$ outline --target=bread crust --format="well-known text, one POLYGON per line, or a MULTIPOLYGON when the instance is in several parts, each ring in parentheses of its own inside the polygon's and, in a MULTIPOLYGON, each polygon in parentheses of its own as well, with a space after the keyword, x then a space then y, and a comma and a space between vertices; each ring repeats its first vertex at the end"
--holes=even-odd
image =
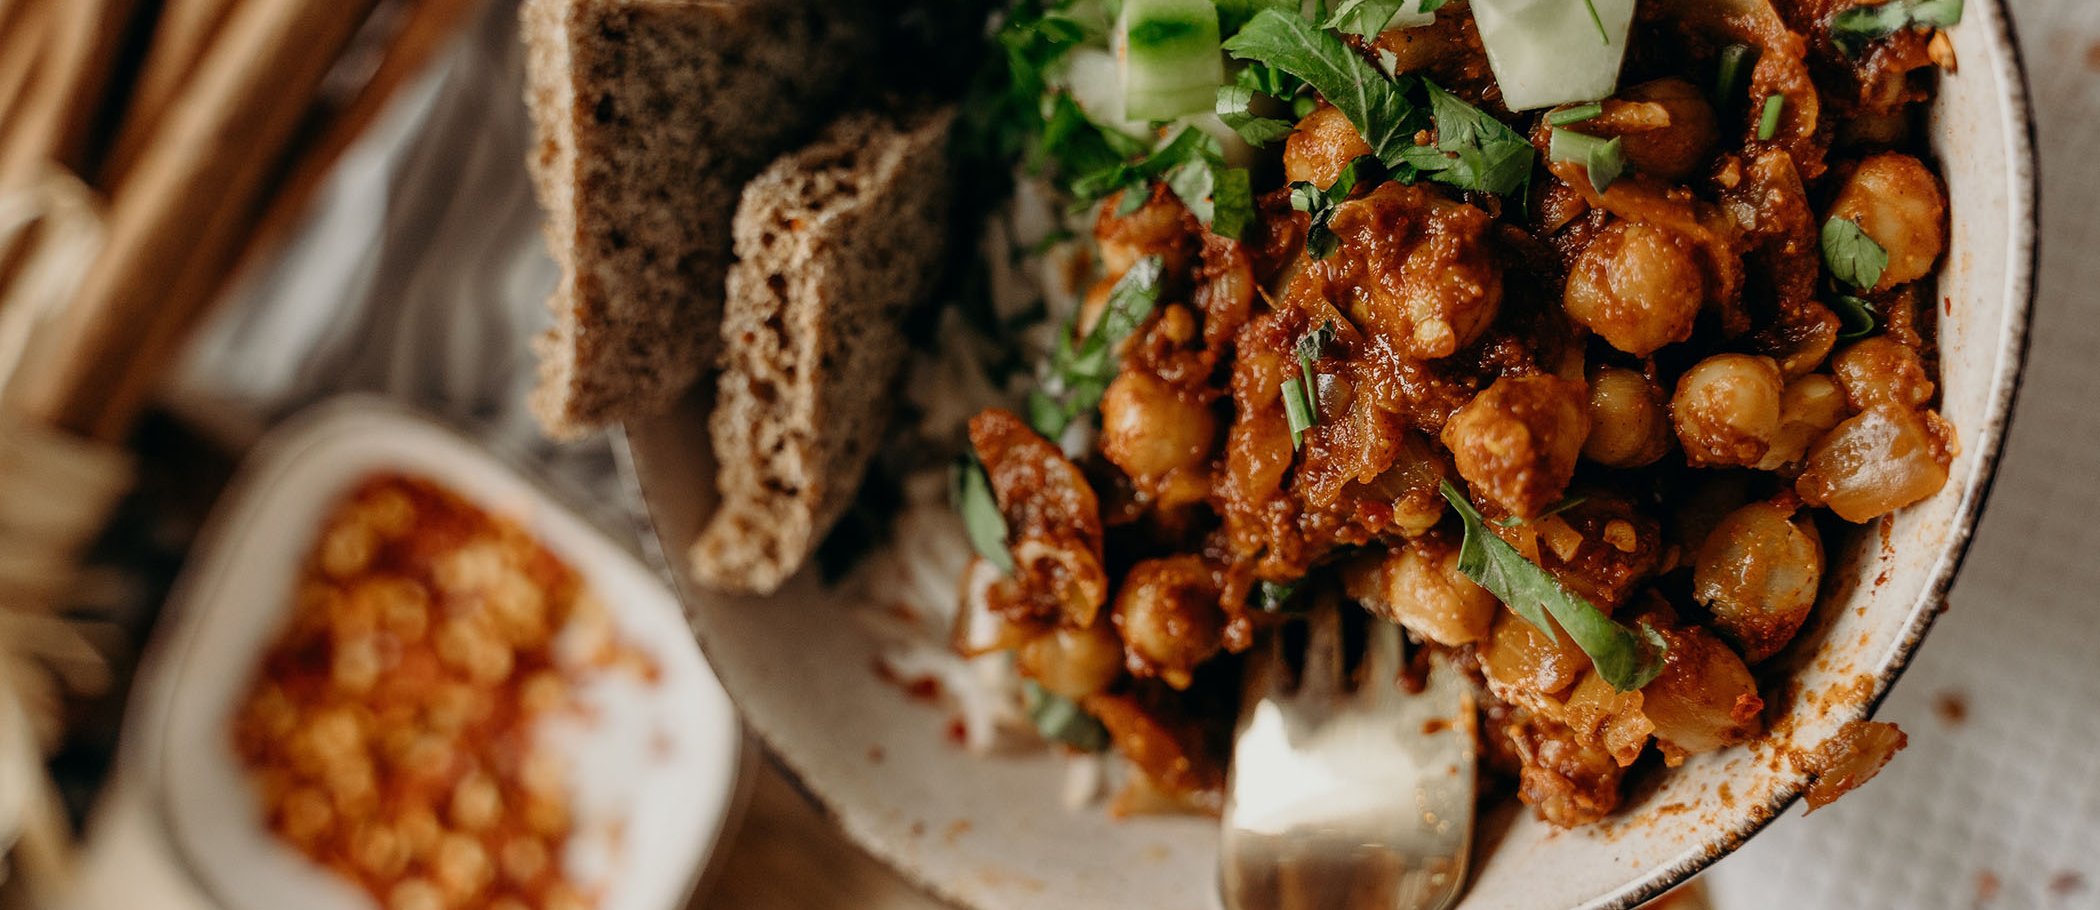
POLYGON ((908 310, 930 294, 945 256, 949 195, 946 150, 953 109, 900 117, 866 112, 844 116, 810 146, 781 158, 745 188, 734 224, 736 261, 729 271, 727 310, 722 325, 725 353, 711 429, 720 469, 721 505, 691 553, 695 575, 712 588, 747 593, 771 593, 795 573, 850 504, 887 424, 896 378, 908 350, 901 324, 908 310))
POLYGON ((562 276, 549 301, 555 324, 536 344, 542 370, 532 407, 551 437, 575 438, 616 421, 660 413, 715 360, 725 280, 732 251, 730 224, 742 186, 774 157, 804 140, 826 120, 866 37, 860 5, 803 0, 526 0, 521 11, 528 66, 527 99, 538 140, 528 163, 546 216, 547 239, 562 276))

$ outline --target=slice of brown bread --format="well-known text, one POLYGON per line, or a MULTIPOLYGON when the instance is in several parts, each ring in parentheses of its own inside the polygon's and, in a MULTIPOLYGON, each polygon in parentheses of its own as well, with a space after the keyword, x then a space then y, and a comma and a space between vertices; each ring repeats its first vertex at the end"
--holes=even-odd
POLYGON ((617 420, 658 412, 675 400, 715 358, 725 273, 731 258, 730 222, 743 184, 776 156, 805 140, 831 116, 830 103, 866 38, 860 4, 804 0, 527 0, 521 12, 528 53, 528 101, 539 140, 530 163, 547 221, 549 245, 563 271, 550 304, 556 325, 539 343, 542 376, 532 404, 551 436, 570 439, 617 420))
POLYGON ((737 592, 772 593, 799 568, 854 497, 888 419, 898 371, 907 350, 901 318, 934 287, 946 248, 949 177, 946 148, 953 110, 903 118, 863 112, 845 116, 810 146, 781 158, 745 188, 734 226, 737 261, 730 269, 723 333, 726 351, 712 428, 722 503, 692 551, 693 571, 708 586, 737 592))

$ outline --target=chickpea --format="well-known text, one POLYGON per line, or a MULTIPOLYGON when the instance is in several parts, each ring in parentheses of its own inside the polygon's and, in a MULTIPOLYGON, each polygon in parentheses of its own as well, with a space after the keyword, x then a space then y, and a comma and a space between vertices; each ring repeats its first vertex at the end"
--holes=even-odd
POLYGON ((1188 688, 1195 668, 1221 651, 1225 617, 1219 602, 1220 590, 1210 567, 1198 556, 1183 554, 1138 562, 1127 575, 1114 607, 1113 620, 1125 643, 1127 668, 1136 676, 1160 678, 1178 690, 1188 688))
POLYGON ((1766 471, 1784 471, 1797 467, 1804 458, 1809 447, 1846 416, 1844 396, 1837 381, 1823 374, 1811 374, 1788 384, 1781 399, 1781 429, 1764 456, 1754 467, 1766 471))
POLYGON ((1918 353, 1912 348, 1886 336, 1877 336, 1860 341, 1839 352, 1832 364, 1837 383, 1843 387, 1844 396, 1855 411, 1879 405, 1908 409, 1920 408, 1930 400, 1934 392, 1934 386, 1918 353))
POLYGON ((1515 515, 1531 516, 1562 497, 1590 429, 1586 384, 1549 375, 1501 378, 1452 415, 1442 433, 1442 440, 1451 451, 1456 468, 1473 490, 1515 515))
POLYGON ((409 858, 406 845, 398 833, 384 824, 368 823, 357 829, 351 839, 352 858, 363 871, 377 878, 395 878, 405 869, 409 858))
POLYGON ((1052 692, 1076 700, 1105 690, 1121 675, 1124 658, 1123 645, 1108 623, 1096 622, 1092 627, 1084 629, 1060 627, 1032 638, 1019 648, 1016 657, 1022 672, 1052 692))
POLYGON ((495 825, 500 819, 502 808, 502 797, 495 780, 483 772, 473 771, 461 778, 452 791, 449 807, 449 817, 453 825, 465 831, 483 831, 495 825))
POLYGON ((338 579, 350 579, 363 572, 370 563, 378 547, 379 541, 372 528, 362 523, 345 521, 334 525, 325 535, 321 544, 319 561, 323 571, 338 579))
POLYGON ((1805 502, 1813 506, 1826 506, 1846 521, 1861 523, 1931 497, 1945 485, 1955 446, 1952 428, 1935 413, 1876 405, 1840 423, 1811 450, 1795 488, 1805 502))
POLYGON ((1683 79, 1672 77, 1643 83, 1621 91, 1617 98, 1642 108, 1640 119, 1648 122, 1614 129, 1617 105, 1607 99, 1604 114, 1588 123, 1601 126, 1602 132, 1623 137, 1625 156, 1636 170, 1676 184, 1685 180, 1706 163, 1719 138, 1715 114, 1705 92, 1683 79), (1657 119, 1650 111, 1662 114, 1657 119))
POLYGON ((1122 203, 1120 194, 1111 197, 1103 204, 1095 226, 1095 234, 1105 274, 1118 279, 1142 258, 1153 255, 1162 256, 1164 275, 1180 275, 1186 273, 1193 255, 1197 224, 1182 203, 1163 186, 1159 186, 1134 212, 1119 214, 1122 203))
POLYGON ((1293 182, 1308 182, 1322 189, 1332 186, 1349 163, 1359 157, 1374 154, 1370 147, 1339 108, 1323 106, 1304 117, 1286 141, 1283 158, 1286 180, 1293 182))
POLYGON ((1600 367, 1590 372, 1587 408, 1591 428, 1581 452, 1592 461, 1612 467, 1629 468, 1651 464, 1669 451, 1671 430, 1661 387, 1636 371, 1614 367, 1600 367))
POLYGON ((388 894, 386 910, 448 910, 443 890, 427 879, 418 877, 404 879, 395 884, 388 894))
POLYGON ((1420 638, 1453 647, 1485 639, 1501 606, 1494 596, 1458 571, 1458 548, 1449 541, 1437 538, 1418 538, 1395 547, 1383 557, 1358 563, 1349 572, 1348 593, 1368 610, 1411 631, 1420 638))
POLYGON ((1585 674, 1569 695, 1564 713, 1568 726, 1582 738, 1602 746, 1620 767, 1630 766, 1644 749, 1655 726, 1640 709, 1642 698, 1640 692, 1619 692, 1598 673, 1593 671, 1585 674))
POLYGON ((494 870, 486 850, 478 840, 466 834, 448 833, 440 840, 433 869, 436 879, 444 891, 454 899, 463 901, 478 894, 489 886, 494 876, 494 870))
POLYGON ((1538 696, 1551 696, 1564 691, 1591 667, 1589 659, 1562 630, 1553 639, 1511 611, 1502 610, 1495 618, 1487 645, 1479 651, 1480 663, 1489 683, 1499 697, 1520 704, 1535 703, 1538 696))
POLYGON ((1886 152, 1863 159, 1838 194, 1827 217, 1857 222, 1863 231, 1888 253, 1888 263, 1873 290, 1886 290, 1926 277, 1945 248, 1946 203, 1938 180, 1918 159, 1904 153, 1886 152))
POLYGON ((1104 456, 1136 480, 1156 480, 1178 470, 1200 470, 1207 461, 1217 435, 1217 421, 1210 408, 1177 392, 1172 386, 1145 371, 1132 369, 1123 371, 1107 388, 1101 403, 1103 427, 1100 443, 1104 456))
POLYGON ((1699 362, 1681 377, 1669 408, 1677 436, 1689 464, 1697 466, 1755 465, 1763 459, 1781 428, 1782 376, 1776 363, 1768 358, 1742 354, 1719 354, 1699 362))
POLYGON ((1721 640, 1702 627, 1657 628, 1669 645, 1662 674, 1642 689, 1642 711, 1654 725, 1654 734, 1668 766, 1676 767, 1689 755, 1707 752, 1746 741, 1760 731, 1763 703, 1744 661, 1721 640))
POLYGON ((1730 514, 1707 537, 1698 554, 1693 577, 1694 598, 1712 613, 1716 630, 1742 648, 1747 661, 1755 664, 1778 652, 1797 634, 1815 603, 1824 563, 1824 554, 1814 526, 1805 520, 1796 520, 1790 509, 1763 502, 1750 504, 1730 514))
POLYGON ((513 836, 505 843, 500 852, 500 865, 505 879, 514 885, 523 886, 529 885, 538 879, 551 868, 551 852, 545 842, 533 837, 513 836))
POLYGON ((1585 247, 1572 266, 1563 297, 1567 313, 1620 350, 1644 358, 1664 346, 1689 339, 1709 287, 1695 248, 1686 238, 1666 228, 1630 221, 1615 221, 1585 247))

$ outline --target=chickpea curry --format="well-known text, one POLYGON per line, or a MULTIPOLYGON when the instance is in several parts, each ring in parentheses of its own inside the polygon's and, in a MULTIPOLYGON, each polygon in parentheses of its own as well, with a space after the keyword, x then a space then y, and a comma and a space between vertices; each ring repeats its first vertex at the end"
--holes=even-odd
POLYGON ((987 409, 970 421, 960 505, 981 556, 966 592, 1012 652, 1044 735, 1074 745, 1108 743, 1136 771, 1117 808, 1217 808, 1241 654, 1314 598, 1338 594, 1475 674, 1483 697, 1482 755, 1546 821, 1581 826, 1615 811, 1628 770, 1652 750, 1669 767, 1763 733, 1762 665, 1784 651, 1816 609, 1833 533, 1930 498, 1947 482, 1957 433, 1934 409, 1933 273, 1947 245, 1945 193, 1921 147, 1920 127, 1960 4, 1921 0, 1566 0, 1579 27, 1548 36, 1611 69, 1599 90, 1512 42, 1501 2, 1339 3, 1331 15, 1262 3, 1194 3, 1198 53, 1144 43, 1191 3, 1126 0, 1116 20, 1090 24, 1087 3, 1021 3, 1006 16, 996 84, 1024 124, 1018 154, 1089 215, 1094 281, 1024 409, 987 409), (1098 39, 1124 58, 1124 96, 1104 104, 1084 76, 1098 39))

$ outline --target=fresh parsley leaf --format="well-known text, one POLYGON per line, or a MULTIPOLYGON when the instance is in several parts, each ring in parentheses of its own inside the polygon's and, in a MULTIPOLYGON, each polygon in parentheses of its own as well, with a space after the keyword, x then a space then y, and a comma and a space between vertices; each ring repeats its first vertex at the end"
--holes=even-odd
POLYGON ((1322 23, 1320 27, 1338 30, 1368 39, 1374 39, 1380 35, 1403 7, 1409 6, 1408 0, 1342 0, 1322 23))
POLYGON ((1856 221, 1836 218, 1825 221, 1820 234, 1820 246, 1824 260, 1834 277, 1855 288, 1870 289, 1878 285, 1889 260, 1886 250, 1865 232, 1856 221))
POLYGON ((1284 120, 1256 115, 1250 109, 1258 92, 1244 85, 1231 85, 1218 88, 1215 110, 1220 119, 1252 146, 1260 147, 1287 137, 1294 129, 1293 124, 1284 120))
POLYGON ((1309 214, 1310 220, 1306 242, 1308 251, 1317 260, 1332 254, 1339 242, 1328 227, 1338 206, 1350 196, 1359 182, 1374 179, 1379 166, 1373 156, 1361 156, 1346 165, 1331 186, 1324 191, 1305 181, 1292 183, 1290 200, 1294 209, 1309 214))
POLYGON ((1372 66, 1335 35, 1296 15, 1276 9, 1265 9, 1253 17, 1239 33, 1222 45, 1235 58, 1254 61, 1290 74, 1306 82, 1347 117, 1385 165, 1396 166, 1406 150, 1413 147, 1411 135, 1428 124, 1422 112, 1406 98, 1401 86, 1372 66))
POLYGON ((1297 0, 1216 0, 1215 5, 1218 11, 1221 35, 1230 35, 1236 32, 1258 13, 1265 9, 1296 11, 1299 7, 1297 0))
POLYGON ((1842 341, 1851 341, 1869 336, 1878 329, 1880 322, 1878 308, 1870 301, 1853 295, 1840 295, 1837 299, 1837 305, 1833 307, 1840 320, 1840 330, 1837 338, 1842 341))
POLYGON ((1761 115, 1756 135, 1759 140, 1769 141, 1776 135, 1786 103, 1786 95, 1775 92, 1767 97, 1761 115))
POLYGON ((1608 140, 1571 130, 1556 127, 1550 130, 1549 155, 1554 161, 1582 163, 1593 188, 1600 194, 1604 192, 1626 172, 1628 165, 1624 152, 1623 138, 1617 137, 1608 140))
POLYGON ((1156 255, 1141 258, 1111 288, 1102 315, 1092 331, 1075 343, 1078 322, 1068 324, 1051 359, 1048 371, 1056 393, 1039 392, 1029 397, 1030 425, 1047 438, 1058 439, 1069 425, 1098 406, 1117 370, 1113 350, 1148 318, 1160 298, 1163 259, 1156 255))
POLYGON ((1007 546, 1008 528, 994 497, 983 465, 973 457, 966 457, 956 466, 957 476, 952 495, 957 509, 964 521, 967 536, 973 548, 980 556, 1009 574, 1015 570, 1015 564, 1007 546))
POLYGON ((1862 55, 1869 43, 1890 36, 1905 28, 1948 28, 1958 24, 1963 16, 1963 0, 1891 0, 1877 5, 1856 6, 1842 11, 1831 19, 1830 32, 1833 42, 1848 56, 1856 58, 1862 55))
POLYGON ((1283 584, 1263 580, 1258 586, 1258 598, 1257 609, 1269 613, 1294 613, 1303 611, 1294 602, 1301 586, 1299 582, 1283 584))
POLYGON ((1597 101, 1553 111, 1546 116, 1547 123, 1552 126, 1566 126, 1592 119, 1603 114, 1603 105, 1597 101))
POLYGON ((1165 176, 1167 172, 1183 164, 1203 160, 1206 156, 1221 157, 1216 141, 1199 130, 1185 126, 1164 144, 1137 161, 1119 160, 1109 166, 1100 168, 1073 181, 1071 191, 1080 205, 1087 205, 1120 191, 1124 193, 1118 213, 1126 215, 1139 209, 1149 197, 1150 183, 1165 176))
POLYGON ((1219 236, 1234 239, 1240 238, 1254 221, 1255 205, 1250 173, 1244 168, 1224 167, 1213 163, 1211 231, 1219 236))
POLYGON ((1618 623, 1589 602, 1567 590, 1551 574, 1526 559, 1487 527, 1485 520, 1461 491, 1445 480, 1440 491, 1458 513, 1465 527, 1459 562, 1459 571, 1494 595, 1520 617, 1557 642, 1554 622, 1588 655, 1600 677, 1619 691, 1633 691, 1652 681, 1662 669, 1668 644, 1651 628, 1643 624, 1639 633, 1618 623))
POLYGON ((1049 740, 1061 743, 1084 752, 1101 752, 1108 748, 1110 741, 1109 733, 1099 720, 1086 712, 1077 702, 1046 689, 1033 680, 1023 679, 1023 704, 1031 721, 1042 736, 1049 740))
POLYGON ((1402 158, 1430 179, 1465 190, 1505 195, 1515 193, 1529 182, 1535 158, 1535 149, 1525 138, 1500 121, 1431 82, 1422 80, 1430 99, 1438 140, 1435 147, 1409 146, 1402 158))

